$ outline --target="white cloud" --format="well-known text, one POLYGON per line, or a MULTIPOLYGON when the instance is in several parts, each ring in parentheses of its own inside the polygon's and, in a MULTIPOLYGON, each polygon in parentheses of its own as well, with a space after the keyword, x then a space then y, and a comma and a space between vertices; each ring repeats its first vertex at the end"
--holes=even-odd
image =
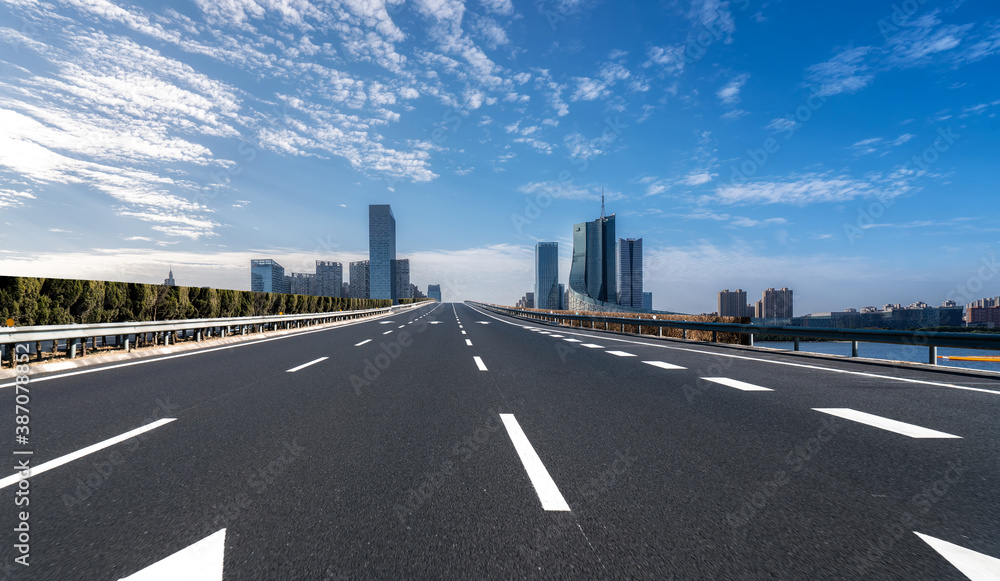
POLYGON ((696 172, 686 175, 681 181, 684 185, 693 186, 701 185, 709 182, 718 175, 705 171, 703 172, 696 172))
POLYGON ((555 180, 546 181, 530 182, 519 187, 518 191, 527 194, 546 194, 556 199, 600 201, 602 193, 608 201, 615 201, 625 199, 625 195, 617 191, 604 189, 601 185, 591 184, 586 185, 570 183, 562 184, 555 180))
POLYGON ((737 185, 726 185, 718 188, 714 194, 702 198, 703 202, 718 203, 728 205, 769 204, 787 204, 801 206, 818 203, 844 202, 860 198, 880 197, 882 199, 889 199, 906 193, 910 188, 908 176, 896 174, 888 178, 858 179, 847 176, 830 176, 826 174, 814 174, 788 181, 760 181, 737 185))
POLYGON ((822 96, 830 96, 845 93, 853 93, 866 87, 874 78, 871 68, 865 61, 873 49, 869 45, 842 50, 826 62, 810 66, 806 71, 806 80, 812 84, 817 95, 822 96))
POLYGON ((743 73, 734 78, 722 88, 718 90, 717 95, 721 102, 728 105, 734 104, 740 102, 740 91, 749 78, 749 74, 743 73))
POLYGON ((670 46, 653 46, 648 49, 647 53, 648 59, 642 66, 648 68, 655 65, 661 68, 662 71, 667 74, 678 74, 683 72, 685 66, 684 55, 685 46, 681 44, 670 46))

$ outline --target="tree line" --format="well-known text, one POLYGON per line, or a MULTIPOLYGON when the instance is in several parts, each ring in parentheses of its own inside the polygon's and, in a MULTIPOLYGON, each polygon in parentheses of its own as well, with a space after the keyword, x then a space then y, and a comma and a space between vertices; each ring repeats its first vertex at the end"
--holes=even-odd
POLYGON ((279 314, 300 314, 391 307, 391 300, 326 297, 178 286, 172 287, 154 284, 50 278, 0 276, 0 320, 13 319, 16 326, 96 323, 274 315, 279 314))

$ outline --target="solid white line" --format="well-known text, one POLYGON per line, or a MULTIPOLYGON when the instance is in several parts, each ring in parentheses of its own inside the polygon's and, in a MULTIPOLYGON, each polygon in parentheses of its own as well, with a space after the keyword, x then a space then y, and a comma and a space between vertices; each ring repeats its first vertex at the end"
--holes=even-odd
POLYGON ((465 341, 468 346, 472 346, 472 344, 471 340, 467 339, 465 341))
POLYGON ((913 532, 928 544, 937 552, 972 581, 1000 581, 1000 559, 995 558, 915 531, 913 532))
POLYGON ((312 365, 328 359, 328 357, 322 357, 317 359, 290 369, 286 370, 288 373, 295 372, 299 370, 312 365))
MULTIPOLYGON (((177 418, 164 418, 144 426, 114 437, 31 468, 29 477, 32 477, 80 458, 152 430, 165 424, 173 421, 177 418)), ((0 480, 0 490, 17 482, 21 479, 20 472, 0 480)))
POLYGON ((682 370, 687 368, 680 366, 660 361, 643 361, 643 363, 651 365, 660 368, 670 370, 682 370))
POLYGON ((383 333, 383 335, 385 335, 389 334, 393 332, 393 330, 390 330, 383 333))
POLYGON ((704 377, 701 379, 745 391, 773 391, 775 390, 725 377, 704 377))
MULTIPOLYGON (((743 360, 836 373, 925 385, 1000 395, 1000 391, 988 389, 963 386, 952 384, 900 377, 881 375, 873 373, 846 370, 805 364, 737 355, 669 345, 624 339, 605 335, 596 335, 578 332, 573 334, 578 336, 659 348, 743 360)), ((488 313, 479 311, 484 315, 513 326, 518 325, 488 313)))
POLYGON ((571 342, 577 342, 577 343, 581 342, 580 340, 571 338, 565 338, 564 341, 571 342))
POLYGON ((356 344, 354 345, 356 346, 360 346, 372 341, 372 339, 367 339, 363 341, 356 344))
POLYGON ((606 351, 606 353, 612 354, 621 357, 634 357, 635 355, 633 354, 621 351, 606 351))
POLYGON ((600 345, 588 343, 583 343, 582 345, 583 347, 592 348, 596 348, 600 349, 605 347, 600 345))
POLYGON ((513 415, 509 414, 499 414, 532 484, 541 502, 543 509, 547 511, 570 511, 568 505, 537 454, 513 415))
POLYGON ((955 438, 960 439, 961 437, 922 427, 847 408, 812 408, 813 410, 882 429, 915 438, 955 438))
POLYGON ((487 368, 480 357, 478 356, 474 356, 474 360, 476 364, 480 371, 487 371, 487 368))

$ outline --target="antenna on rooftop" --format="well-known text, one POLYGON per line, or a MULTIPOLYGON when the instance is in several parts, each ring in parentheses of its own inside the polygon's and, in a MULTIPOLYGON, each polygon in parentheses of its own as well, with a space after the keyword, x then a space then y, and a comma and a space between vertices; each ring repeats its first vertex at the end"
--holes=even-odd
POLYGON ((605 202, 604 189, 602 186, 602 202, 601 215, 601 219, 604 220, 605 218, 605 202))

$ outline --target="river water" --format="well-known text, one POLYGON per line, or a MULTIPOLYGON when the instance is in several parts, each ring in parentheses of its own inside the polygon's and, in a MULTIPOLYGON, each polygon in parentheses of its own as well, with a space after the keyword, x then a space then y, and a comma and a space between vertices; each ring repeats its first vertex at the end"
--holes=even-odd
MULTIPOLYGON (((859 357, 924 363, 928 362, 928 348, 908 345, 859 342, 859 357)), ((814 342, 800 341, 800 351, 837 355, 848 357, 851 355, 851 342, 814 342)), ((938 358, 938 365, 1000 372, 1000 362, 962 361, 952 361, 938 358)), ((1000 356, 1000 352, 974 349, 963 349, 938 347, 938 356, 1000 356)), ((793 342, 756 341, 755 346, 792 350, 794 346, 793 342)))

